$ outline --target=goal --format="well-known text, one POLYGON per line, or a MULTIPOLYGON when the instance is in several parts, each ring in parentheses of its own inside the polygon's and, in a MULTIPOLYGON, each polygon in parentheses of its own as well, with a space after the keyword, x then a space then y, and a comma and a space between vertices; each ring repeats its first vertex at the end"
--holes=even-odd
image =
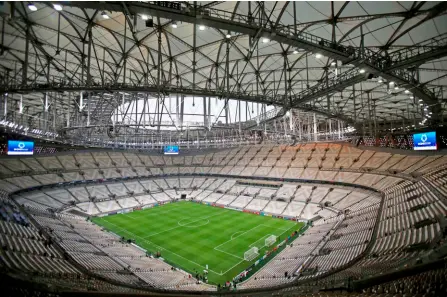
POLYGON ((244 253, 244 259, 247 261, 251 261, 256 258, 259 254, 258 248, 257 247, 253 247, 244 253))
POLYGON ((265 246, 269 247, 270 246, 274 244, 276 242, 277 238, 275 235, 271 235, 265 239, 265 246))

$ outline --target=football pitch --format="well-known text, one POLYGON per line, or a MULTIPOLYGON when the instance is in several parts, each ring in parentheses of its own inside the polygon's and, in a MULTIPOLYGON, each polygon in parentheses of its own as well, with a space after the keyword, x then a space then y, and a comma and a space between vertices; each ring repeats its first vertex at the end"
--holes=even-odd
POLYGON ((266 252, 265 239, 272 234, 278 237, 277 242, 284 239, 294 231, 299 230, 303 227, 303 223, 263 216, 191 202, 182 201, 124 214, 117 214, 109 216, 92 218, 93 222, 122 237, 134 239, 136 244, 152 253, 160 252, 162 257, 169 263, 186 271, 195 276, 196 272, 202 273, 208 264, 208 281, 213 284, 222 283, 231 279, 258 259, 249 262, 244 260, 244 253, 252 247, 259 248, 260 257, 266 252))

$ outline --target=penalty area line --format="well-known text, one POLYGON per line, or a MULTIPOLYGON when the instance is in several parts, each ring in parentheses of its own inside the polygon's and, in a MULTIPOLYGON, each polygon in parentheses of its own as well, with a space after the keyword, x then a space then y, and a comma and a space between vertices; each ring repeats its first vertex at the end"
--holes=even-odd
MULTIPOLYGON (((113 223, 108 221, 109 220, 104 219, 106 222, 114 226, 118 229, 119 229, 123 232, 133 236, 140 239, 145 242, 150 244, 156 248, 160 250, 163 250, 168 252, 174 255, 198 266, 206 270, 206 266, 203 265, 193 261, 178 254, 158 245, 129 231, 121 227, 120 227, 113 223)), ((246 260, 242 260, 232 267, 226 271, 222 273, 217 272, 211 269, 207 270, 221 276, 223 275, 241 263, 246 260)), ((237 257, 237 256, 232 255, 232 256, 237 257)))
MULTIPOLYGON (((198 263, 184 257, 178 254, 156 244, 133 233, 126 230, 106 220, 109 223, 120 229, 124 232, 142 240, 143 241, 150 244, 156 248, 160 250, 163 250, 168 252, 191 263, 192 263, 202 268, 206 269, 206 267, 198 263)), ((221 275, 223 275, 215 271, 209 269, 209 271, 211 271, 216 274, 221 275)))
POLYGON ((219 249, 216 247, 215 246, 214 250, 221 252, 234 257, 240 259, 244 260, 243 259, 243 258, 227 252, 219 249))

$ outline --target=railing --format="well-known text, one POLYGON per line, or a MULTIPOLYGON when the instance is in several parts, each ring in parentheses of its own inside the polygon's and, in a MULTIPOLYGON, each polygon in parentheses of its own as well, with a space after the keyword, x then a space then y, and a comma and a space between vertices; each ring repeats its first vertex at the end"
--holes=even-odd
POLYGON ((409 59, 413 57, 428 53, 433 52, 437 50, 441 47, 447 47, 447 35, 445 34, 442 36, 436 37, 427 41, 417 44, 412 47, 406 47, 402 49, 393 52, 389 54, 389 57, 392 62, 391 66, 392 65, 409 59))
POLYGON ((359 75, 359 71, 357 68, 353 68, 340 74, 333 79, 328 79, 327 83, 325 82, 320 83, 310 88, 303 91, 295 96, 294 95, 294 99, 298 101, 298 102, 303 101, 305 97, 313 96, 319 92, 322 92, 337 85, 346 81, 359 75))

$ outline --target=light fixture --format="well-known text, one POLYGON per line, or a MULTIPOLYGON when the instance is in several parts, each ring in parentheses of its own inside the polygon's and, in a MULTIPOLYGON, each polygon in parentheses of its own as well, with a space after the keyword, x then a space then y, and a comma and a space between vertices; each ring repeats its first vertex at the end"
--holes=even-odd
POLYGON ((298 54, 298 50, 296 49, 294 49, 293 54, 298 54))
POLYGON ((362 74, 365 73, 365 69, 360 69, 359 72, 360 73, 362 74))
POLYGON ((230 39, 231 38, 231 34, 229 33, 227 33, 226 36, 227 39, 230 39))
POLYGON ((406 94, 410 93, 410 92, 407 88, 405 91, 406 94))
POLYGON ((315 58, 319 59, 323 57, 323 55, 319 53, 318 52, 315 56, 315 58))
POLYGON ((399 87, 397 85, 393 88, 396 90, 399 90, 399 87))
POLYGON ((383 79, 381 78, 379 78, 378 83, 383 83, 383 79))
POLYGON ((414 99, 414 97, 412 96, 408 97, 411 99, 414 99))
POLYGON ((149 20, 148 15, 143 14, 142 16, 141 14, 142 20, 148 20, 148 18, 149 20))
POLYGON ((267 38, 263 38, 262 41, 263 43, 267 43, 271 40, 267 38))
POLYGON ((199 25, 199 30, 204 31, 206 28, 204 25, 199 25))
POLYGON ((331 61, 331 66, 336 66, 336 62, 334 60, 332 63, 331 61))
POLYGON ((106 12, 102 12, 101 15, 103 19, 109 19, 110 18, 107 14, 106 12))
POLYGON ((28 7, 31 11, 37 11, 37 7, 32 3, 30 3, 29 2, 28 7))
POLYGON ((422 102, 420 105, 421 106, 423 106, 422 102))
POLYGON ((54 9, 57 11, 62 11, 63 9, 61 5, 57 4, 53 4, 54 9))
POLYGON ((394 83, 395 82, 391 81, 389 83, 390 86, 394 85, 394 83))
POLYGON ((177 28, 178 27, 176 22, 174 22, 171 24, 172 28, 177 28))

